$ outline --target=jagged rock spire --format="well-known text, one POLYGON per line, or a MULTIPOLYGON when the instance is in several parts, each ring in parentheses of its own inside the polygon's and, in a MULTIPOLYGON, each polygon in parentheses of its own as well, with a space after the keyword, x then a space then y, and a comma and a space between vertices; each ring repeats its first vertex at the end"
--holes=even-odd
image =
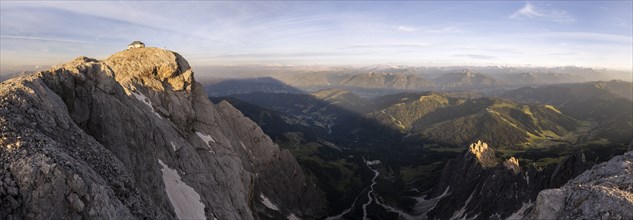
POLYGON ((475 156, 477 160, 484 168, 488 168, 496 166, 498 162, 493 149, 489 147, 487 143, 483 142, 479 139, 478 142, 474 143, 469 146, 469 151, 475 156))
POLYGON ((503 162, 504 166, 510 170, 515 174, 518 174, 520 171, 519 161, 514 157, 511 157, 507 160, 503 162))

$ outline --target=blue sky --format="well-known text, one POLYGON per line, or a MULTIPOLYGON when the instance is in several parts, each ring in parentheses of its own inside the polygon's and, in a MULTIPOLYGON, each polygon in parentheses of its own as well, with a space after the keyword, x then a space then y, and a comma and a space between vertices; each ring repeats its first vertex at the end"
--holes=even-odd
POLYGON ((372 2, 353 1, 343 2, 209 2, 205 1, 179 2, 157 1, 127 2, 123 1, 111 2, 51 2, 26 2, 2 1, 0 11, 0 66, 21 65, 47 65, 65 62, 82 55, 103 59, 111 54, 124 49, 132 40, 141 40, 149 46, 162 47, 179 52, 193 65, 243 65, 247 64, 288 65, 320 64, 331 65, 361 65, 384 64, 425 65, 512 65, 555 66, 569 65, 629 69, 633 69, 633 6, 631 1, 567 2, 522 1, 506 2, 445 1, 399 2, 390 1, 372 2))

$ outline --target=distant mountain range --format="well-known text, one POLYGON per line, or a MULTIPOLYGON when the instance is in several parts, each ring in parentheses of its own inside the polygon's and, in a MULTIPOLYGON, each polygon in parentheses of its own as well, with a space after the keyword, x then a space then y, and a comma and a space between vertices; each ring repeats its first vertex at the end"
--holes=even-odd
POLYGON ((248 77, 237 79, 227 79, 217 78, 209 80, 206 84, 209 94, 216 96, 223 96, 233 94, 255 92, 287 92, 294 93, 289 87, 309 92, 334 88, 350 90, 364 97, 375 97, 407 91, 454 91, 477 90, 486 92, 492 90, 506 90, 519 88, 525 86, 536 86, 566 83, 576 83, 602 80, 623 79, 629 81, 633 80, 631 73, 601 69, 571 67, 541 68, 501 67, 497 66, 479 67, 421 67, 376 65, 367 67, 330 67, 326 68, 308 67, 265 67, 259 70, 243 70, 248 77), (236 80, 242 81, 237 88, 236 80))
POLYGON ((483 74, 473 72, 471 69, 467 69, 462 72, 450 73, 441 75, 433 80, 440 88, 445 89, 476 89, 496 87, 504 84, 496 79, 490 76, 483 74))
POLYGON ((239 79, 227 79, 208 81, 205 85, 205 90, 209 96, 221 96, 229 94, 241 94, 257 92, 274 93, 302 93, 302 91, 291 86, 285 84, 276 79, 269 77, 263 77, 259 78, 239 79))

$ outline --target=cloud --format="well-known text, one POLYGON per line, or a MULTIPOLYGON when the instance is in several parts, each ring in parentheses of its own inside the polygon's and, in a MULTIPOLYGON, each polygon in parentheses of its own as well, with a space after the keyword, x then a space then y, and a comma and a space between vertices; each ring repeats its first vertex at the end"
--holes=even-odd
POLYGON ((94 44, 94 42, 82 41, 78 40, 60 39, 48 38, 36 37, 20 36, 16 36, 0 35, 0 38, 5 39, 27 40, 46 41, 56 42, 65 43, 70 43, 74 44, 78 43, 83 44, 94 44))
POLYGON ((520 9, 512 14, 511 17, 512 18, 517 19, 523 17, 533 18, 534 17, 541 17, 546 16, 542 13, 537 11, 534 6, 530 3, 529 2, 525 4, 525 6, 520 9))
POLYGON ((406 43, 394 43, 374 44, 354 44, 349 47, 354 48, 399 48, 403 47, 408 48, 419 48, 428 47, 432 45, 425 43, 408 43, 404 42, 406 43))
POLYGON ((446 26, 440 27, 436 26, 428 27, 423 27, 407 26, 401 25, 396 27, 397 31, 406 32, 421 32, 433 34, 437 34, 456 33, 463 33, 464 31, 454 26, 446 26))
POLYGON ((633 39, 629 36, 624 35, 606 34, 602 33, 584 32, 549 32, 545 33, 538 33, 524 36, 529 38, 546 39, 548 38, 553 39, 560 39, 578 41, 584 41, 607 42, 625 44, 631 45, 633 43, 633 39))
POLYGON ((405 26, 401 25, 397 27, 397 30, 403 32, 413 32, 417 30, 415 27, 409 26, 405 26))
POLYGON ((457 54, 453 56, 456 57, 464 57, 476 59, 495 59, 498 57, 485 55, 475 54, 457 54))
POLYGON ((565 11, 557 10, 553 9, 549 10, 549 9, 538 8, 531 3, 527 2, 523 7, 516 11, 508 17, 511 19, 521 20, 524 19, 533 19, 547 21, 551 21, 559 23, 570 23, 575 21, 575 18, 570 15, 565 11))
POLYGON ((464 31, 456 27, 452 26, 447 26, 449 27, 435 28, 430 28, 425 30, 425 32, 430 33, 463 33, 464 31))

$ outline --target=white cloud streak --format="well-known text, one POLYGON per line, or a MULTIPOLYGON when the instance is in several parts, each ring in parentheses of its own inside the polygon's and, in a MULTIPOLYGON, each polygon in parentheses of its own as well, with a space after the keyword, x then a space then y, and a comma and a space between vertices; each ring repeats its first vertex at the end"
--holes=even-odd
POLYGON ((457 33, 462 33, 465 31, 455 26, 444 26, 440 27, 436 26, 428 27, 418 27, 405 25, 401 25, 396 27, 396 30, 402 32, 418 32, 434 34, 438 34, 457 33))
POLYGON ((415 32, 417 29, 413 27, 409 26, 405 26, 401 25, 397 27, 397 30, 403 32, 415 32))
POLYGON ((514 19, 520 20, 525 19, 536 19, 546 21, 551 21, 559 23, 571 23, 575 21, 575 18, 568 14, 568 12, 560 10, 550 9, 538 8, 528 1, 523 7, 513 13, 509 18, 514 19))
POLYGON ((65 39, 60 39, 48 38, 36 37, 20 36, 16 36, 0 35, 0 38, 6 39, 25 40, 45 41, 58 42, 63 43, 67 43, 78 44, 76 43, 83 44, 93 44, 96 42, 83 41, 79 40, 65 39))

